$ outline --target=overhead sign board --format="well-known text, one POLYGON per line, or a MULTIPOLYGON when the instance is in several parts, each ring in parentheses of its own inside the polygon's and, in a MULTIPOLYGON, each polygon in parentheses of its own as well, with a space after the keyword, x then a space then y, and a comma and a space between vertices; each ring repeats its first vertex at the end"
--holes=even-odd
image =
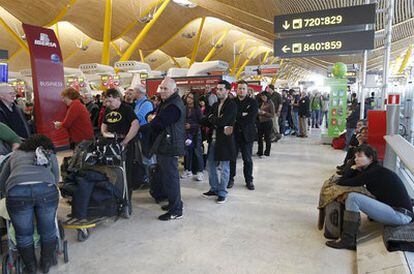
MULTIPOLYGON (((345 75, 347 77, 345 78, 350 78, 357 77, 357 72, 355 71, 347 71, 345 75)), ((332 73, 333 72, 328 72, 327 75, 328 78, 332 78, 334 77, 332 73)))
POLYGON ((292 32, 299 32, 320 31, 337 28, 343 29, 345 27, 360 25, 374 24, 376 15, 376 4, 370 4, 366 5, 363 5, 325 10, 275 16, 274 21, 274 29, 276 34, 282 34, 292 32))
POLYGON ((341 54, 349 53, 363 50, 374 49, 374 30, 369 30, 367 31, 349 32, 330 34, 318 34, 310 36, 301 36, 289 38, 281 38, 274 41, 274 56, 282 58, 304 57, 311 56, 341 54))
POLYGON ((278 64, 273 64, 271 65, 252 66, 246 66, 244 71, 245 75, 273 75, 279 71, 280 65, 278 64))
POLYGON ((6 50, 0 50, 0 60, 7 60, 9 58, 8 55, 8 51, 6 50))

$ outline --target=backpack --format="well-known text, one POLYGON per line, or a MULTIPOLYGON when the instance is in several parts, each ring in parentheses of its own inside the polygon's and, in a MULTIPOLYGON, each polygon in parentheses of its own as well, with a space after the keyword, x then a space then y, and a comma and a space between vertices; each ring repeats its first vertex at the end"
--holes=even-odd
POLYGON ((334 149, 338 149, 340 150, 344 149, 346 145, 346 141, 345 134, 340 135, 339 137, 333 138, 332 142, 332 146, 334 149))

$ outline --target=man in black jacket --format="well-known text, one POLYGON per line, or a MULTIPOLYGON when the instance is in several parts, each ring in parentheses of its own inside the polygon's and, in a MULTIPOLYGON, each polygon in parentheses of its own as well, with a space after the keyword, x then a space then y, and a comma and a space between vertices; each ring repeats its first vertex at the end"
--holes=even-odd
POLYGON ((16 94, 12 86, 8 84, 3 84, 3 82, 0 86, 0 122, 4 123, 9 127, 18 135, 22 138, 28 138, 30 134, 30 131, 27 123, 25 119, 23 111, 15 104, 16 94))
POLYGON ((212 129, 208 139, 209 143, 207 166, 208 166, 210 190, 202 195, 207 198, 217 197, 216 202, 221 204, 227 202, 227 192, 226 188, 228 183, 230 170, 230 161, 235 159, 236 151, 233 135, 233 127, 236 119, 237 107, 233 100, 229 99, 228 95, 232 86, 227 81, 223 80, 218 83, 217 88, 217 96, 219 100, 218 102, 214 103, 209 113, 203 122, 212 129), (217 171, 218 166, 220 170, 220 183, 218 178, 217 171))
POLYGON ((299 101, 299 108, 298 112, 299 118, 299 131, 298 137, 307 137, 307 134, 308 118, 310 115, 310 103, 309 98, 304 90, 301 93, 301 97, 299 101))
POLYGON ((99 133, 99 128, 98 124, 99 112, 100 109, 98 105, 94 102, 92 94, 88 93, 87 92, 84 96, 84 102, 87 109, 90 115, 90 117, 94 131, 95 135, 98 133, 99 133))
MULTIPOLYGON (((249 190, 254 190, 253 178, 252 174, 253 168, 252 153, 253 143, 257 138, 256 118, 258 114, 258 104, 256 100, 248 96, 247 97, 248 87, 247 81, 239 81, 237 88, 237 96, 234 100, 237 106, 237 116, 234 131, 234 135, 236 143, 236 157, 239 151, 241 151, 243 162, 243 170, 246 186, 249 190)), ((237 156, 236 159, 231 162, 230 177, 228 188, 231 188, 234 184, 234 177, 236 174, 236 168, 237 156)))
POLYGON ((158 92, 161 98, 161 103, 155 111, 156 113, 151 114, 147 117, 151 131, 154 137, 152 152, 156 154, 161 178, 162 184, 167 194, 169 204, 161 208, 168 212, 159 216, 159 220, 165 221, 182 218, 183 203, 181 200, 181 196, 179 180, 178 161, 178 157, 185 155, 185 130, 184 125, 186 110, 182 100, 176 91, 176 83, 173 79, 166 77, 158 87, 158 92))
POLYGON ((351 138, 355 131, 360 114, 360 106, 356 101, 352 101, 354 102, 350 107, 350 112, 346 119, 346 145, 345 150, 348 150, 351 138))

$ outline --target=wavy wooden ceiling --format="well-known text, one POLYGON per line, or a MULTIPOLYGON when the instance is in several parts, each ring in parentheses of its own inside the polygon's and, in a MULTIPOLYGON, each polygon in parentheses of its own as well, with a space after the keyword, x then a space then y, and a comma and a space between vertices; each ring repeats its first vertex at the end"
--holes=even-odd
MULTIPOLYGON (((170 57, 175 57, 177 62, 184 67, 188 64, 196 37, 184 38, 182 34, 196 32, 202 17, 207 17, 202 36, 201 44, 196 59, 201 62, 225 29, 230 30, 221 47, 216 52, 212 59, 226 60, 232 66, 234 59, 234 48, 239 49, 243 40, 247 40, 245 48, 241 55, 239 66, 245 61, 249 53, 256 48, 258 49, 249 64, 261 64, 265 52, 272 50, 274 37, 273 30, 273 19, 274 15, 350 6, 363 4, 365 0, 196 0, 191 0, 199 6, 192 9, 184 8, 172 2, 168 4, 167 8, 142 42, 140 48, 145 56, 145 61, 149 63, 154 70, 165 70, 175 65, 170 57)), ((105 1, 101 0, 38 0, 34 1, 20 0, 0 0, 0 15, 10 27, 22 35, 21 22, 37 25, 45 26, 53 22, 63 9, 67 9, 58 26, 65 66, 76 67, 81 63, 100 62, 101 57, 105 1), (78 50, 75 43, 83 41, 89 43, 86 50, 78 50)), ((113 0, 112 39, 123 53, 145 25, 136 20, 143 12, 156 4, 160 5, 163 0, 113 0)), ((404 53, 405 49, 414 42, 414 0, 395 0, 392 56, 394 58, 404 53)), ((336 56, 297 58, 283 65, 286 69, 291 68, 293 73, 286 73, 290 78, 292 74, 307 74, 311 71, 323 71, 328 65, 338 61, 349 63, 361 63, 361 55, 350 56, 336 56)), ((0 48, 8 50, 13 57, 10 63, 11 69, 16 71, 29 67, 29 59, 27 55, 5 30, 0 28, 0 48)), ((380 37, 375 42, 376 49, 369 53, 369 69, 379 69, 382 65, 384 39, 380 37)), ((376 32, 378 36, 384 35, 385 13, 377 13, 376 32)), ((115 49, 111 46, 111 61, 115 62, 120 58, 115 49)), ((384 9, 388 0, 378 0, 378 9, 384 9)), ((139 55, 137 51, 130 59, 139 60, 139 55)), ((275 58, 267 58, 265 63, 274 62, 275 58)))

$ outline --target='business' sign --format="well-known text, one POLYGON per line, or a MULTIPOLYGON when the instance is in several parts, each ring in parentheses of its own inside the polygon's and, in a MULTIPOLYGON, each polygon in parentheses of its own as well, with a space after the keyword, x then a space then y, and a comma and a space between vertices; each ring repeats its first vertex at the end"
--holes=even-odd
POLYGON ((33 85, 34 97, 34 108, 36 127, 37 133, 47 135, 58 148, 69 144, 68 135, 65 129, 56 130, 53 121, 63 121, 66 114, 67 107, 63 102, 60 95, 65 86, 62 56, 58 40, 53 30, 27 24, 23 24, 23 28, 26 36, 30 52, 33 85))

